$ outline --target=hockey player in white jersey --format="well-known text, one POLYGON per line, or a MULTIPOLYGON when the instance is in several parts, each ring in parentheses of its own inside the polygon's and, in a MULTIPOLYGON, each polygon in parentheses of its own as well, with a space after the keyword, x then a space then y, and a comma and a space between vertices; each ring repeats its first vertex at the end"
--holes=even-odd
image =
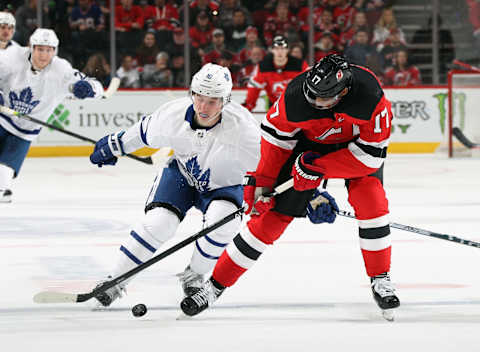
POLYGON ((11 13, 5 12, 0 12, 0 50, 6 49, 14 45, 18 46, 18 44, 12 40, 15 30, 16 22, 15 18, 11 13))
MULTIPOLYGON (((103 94, 103 87, 99 82, 73 69, 69 62, 56 56, 59 42, 54 30, 38 28, 30 38, 30 47, 13 46, 6 50, 0 50, 0 105, 4 105, 20 113, 28 115, 39 120, 46 121, 59 103, 72 94, 78 99, 91 98, 100 98, 103 94)), ((18 175, 31 143, 40 132, 41 126, 20 117, 12 116, 0 113, 0 202, 11 202, 11 189, 12 179, 18 175)))
MULTIPOLYGON (((128 271, 151 258, 156 250, 172 237, 189 209, 195 207, 203 213, 206 225, 214 223, 243 206, 243 178, 247 171, 255 168, 258 162, 260 149, 260 129, 251 113, 239 104, 230 100, 232 85, 231 74, 227 68, 208 63, 194 75, 191 84, 190 97, 177 99, 163 105, 152 114, 144 117, 135 125, 128 129, 104 137, 98 141, 89 160, 98 165, 115 165, 118 156, 124 155, 146 146, 153 148, 172 147, 174 153, 161 173, 155 179, 146 203, 145 214, 139 222, 133 226, 127 240, 121 245, 117 265, 111 274, 115 277, 128 271)), ((185 295, 192 295, 203 284, 203 275, 211 271, 224 248, 239 231, 241 220, 237 218, 196 241, 190 263, 179 276, 185 295)), ((108 306, 122 294, 124 283, 95 296, 103 306, 108 306)))

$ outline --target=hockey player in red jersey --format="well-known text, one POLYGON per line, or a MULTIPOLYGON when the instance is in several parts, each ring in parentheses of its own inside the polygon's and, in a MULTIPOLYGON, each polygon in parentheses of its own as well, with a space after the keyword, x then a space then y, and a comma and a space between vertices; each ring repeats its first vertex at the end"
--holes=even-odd
POLYGON ((321 60, 311 69, 293 79, 279 100, 272 106, 262 124, 261 158, 255 172, 251 173, 249 181, 244 188, 244 197, 251 217, 243 231, 236 236, 220 257, 210 278, 196 294, 185 298, 180 305, 186 315, 196 315, 212 304, 226 288, 232 286, 256 261, 263 252, 279 238, 294 217, 303 217, 315 191, 322 181, 332 178, 345 179, 349 202, 354 208, 359 227, 360 246, 367 274, 370 278, 372 293, 387 320, 393 320, 393 309, 401 305, 389 277, 391 251, 388 203, 383 186, 383 167, 390 135, 392 114, 391 106, 374 74, 366 68, 348 63, 342 56, 330 55, 321 60), (294 187, 274 197, 260 196, 293 177, 294 187))
POLYGON ((282 36, 276 36, 273 40, 271 53, 265 56, 265 58, 257 65, 252 74, 247 87, 247 94, 246 101, 242 104, 251 112, 255 107, 261 90, 265 89, 271 106, 281 95, 290 81, 301 72, 305 71, 308 67, 306 62, 291 56, 289 52, 287 40, 282 36))

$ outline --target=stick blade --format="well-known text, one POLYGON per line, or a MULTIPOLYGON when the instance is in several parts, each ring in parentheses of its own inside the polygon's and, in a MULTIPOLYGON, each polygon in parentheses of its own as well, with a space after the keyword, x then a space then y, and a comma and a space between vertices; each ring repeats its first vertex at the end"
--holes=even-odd
POLYGON ((78 295, 76 294, 58 292, 48 291, 38 292, 33 298, 33 301, 36 303, 76 303, 78 300, 78 295))
POLYGON ((105 92, 103 96, 104 99, 107 99, 111 97, 118 89, 120 85, 121 81, 118 77, 113 77, 110 83, 110 84, 105 92))

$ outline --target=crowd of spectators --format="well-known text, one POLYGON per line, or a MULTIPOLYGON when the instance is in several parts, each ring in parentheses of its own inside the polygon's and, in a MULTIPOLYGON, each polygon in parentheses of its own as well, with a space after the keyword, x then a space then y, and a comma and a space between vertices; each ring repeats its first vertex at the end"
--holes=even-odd
MULTIPOLYGON (((182 0, 62 0, 42 2, 43 26, 56 29, 61 41, 60 55, 70 60, 73 66, 108 83, 110 72, 109 62, 109 32, 108 18, 110 10, 110 1, 115 1, 115 24, 118 65, 116 75, 121 78, 123 87, 137 88, 174 87, 184 87, 185 39, 182 0)), ((309 29, 309 8, 306 0, 195 0, 189 2, 190 24, 190 66, 193 73, 207 62, 213 62, 230 68, 235 87, 245 87, 255 66, 268 51, 274 36, 283 35, 288 39, 291 55, 305 59, 309 29)), ((350 62, 366 66, 376 73, 382 83, 390 85, 414 85, 422 82, 418 69, 409 63, 409 47, 401 27, 396 20, 391 0, 314 0, 313 24, 314 28, 314 61, 332 53, 343 53, 350 62)), ((25 46, 29 36, 37 26, 37 0, 11 0, 9 10, 16 15, 17 25, 14 40, 25 46)))

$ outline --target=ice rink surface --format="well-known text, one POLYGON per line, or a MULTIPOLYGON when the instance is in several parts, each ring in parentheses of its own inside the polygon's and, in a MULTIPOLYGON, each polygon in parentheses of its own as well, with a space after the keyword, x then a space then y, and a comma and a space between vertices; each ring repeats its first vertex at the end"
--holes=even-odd
MULTIPOLYGON (((90 165, 87 158, 28 158, 14 188, 14 203, 0 205, 0 351, 63 351, 67 352, 178 351, 290 351, 479 351, 480 305, 480 249, 404 231, 392 229, 392 278, 402 303, 392 324, 385 321, 373 301, 358 244, 358 230, 354 220, 341 217, 332 225, 314 225, 303 219, 295 220, 283 236, 235 286, 226 290, 213 308, 192 319, 178 321, 181 289, 174 275, 184 269, 191 254, 191 245, 159 262, 139 275, 129 286, 128 295, 107 311, 91 311, 89 302, 82 304, 41 305, 33 303, 32 295, 44 289, 72 292, 88 292, 98 280, 106 276, 116 261, 119 246, 128 235, 130 226, 142 216, 146 197, 156 172, 155 168, 127 159, 120 160, 117 166, 98 168, 90 165), (130 308, 141 301, 150 308, 143 318, 133 318, 130 308)), ((385 185, 390 203, 391 221, 480 241, 480 159, 450 159, 435 155, 390 155, 385 166, 385 185)), ((177 235, 164 249, 201 229, 201 214, 194 209, 180 227, 177 235)), ((342 180, 331 180, 328 187, 342 209, 350 210, 342 180)))

